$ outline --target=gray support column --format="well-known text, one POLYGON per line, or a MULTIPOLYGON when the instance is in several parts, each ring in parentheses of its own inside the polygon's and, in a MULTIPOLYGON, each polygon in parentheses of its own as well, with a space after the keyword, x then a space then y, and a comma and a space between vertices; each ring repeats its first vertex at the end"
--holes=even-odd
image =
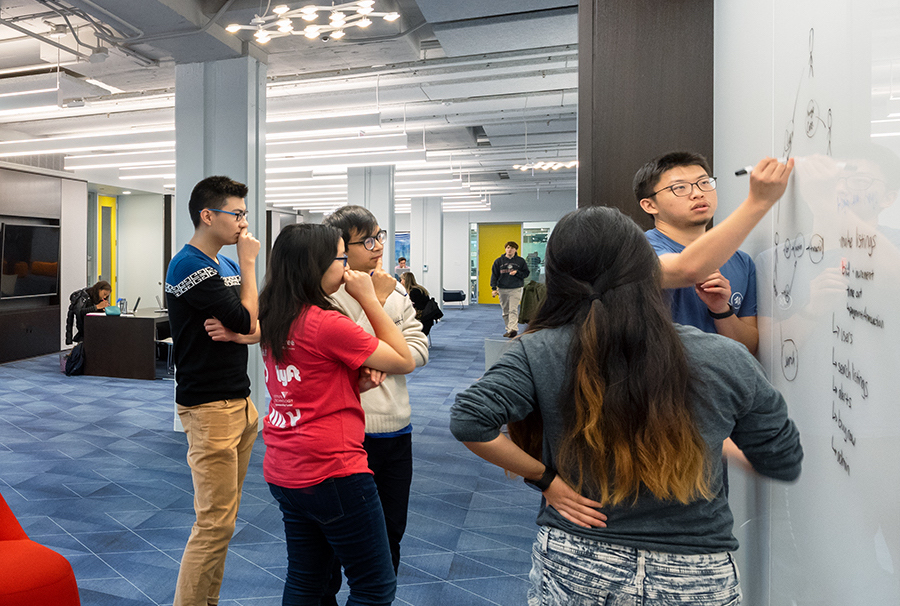
MULTIPOLYGON (((246 201, 250 222, 250 232, 262 241, 266 232, 265 180, 266 66, 249 56, 215 62, 177 65, 175 114, 176 134, 176 198, 173 209, 174 225, 173 252, 177 252, 192 237, 194 230, 188 214, 188 203, 194 184, 209 176, 224 175, 248 185, 249 191, 246 201)), ((262 362, 257 346, 251 346, 248 370, 252 385, 251 397, 260 411, 260 423, 265 415, 266 397, 262 362)), ((257 280, 261 285, 266 264, 264 242, 256 263, 257 280)), ((222 253, 236 260, 236 250, 227 246, 222 253)), ((181 429, 177 414, 175 418, 176 429, 181 429)))
POLYGON ((373 213, 378 221, 381 228, 387 231, 387 237, 384 244, 383 269, 391 274, 395 265, 394 252, 395 222, 394 197, 394 166, 378 166, 376 167, 354 167, 348 168, 348 203, 365 207, 373 213))
POLYGON ((410 263, 417 278, 417 282, 425 287, 438 304, 442 307, 443 269, 443 222, 442 199, 437 197, 412 198, 410 222, 410 263))

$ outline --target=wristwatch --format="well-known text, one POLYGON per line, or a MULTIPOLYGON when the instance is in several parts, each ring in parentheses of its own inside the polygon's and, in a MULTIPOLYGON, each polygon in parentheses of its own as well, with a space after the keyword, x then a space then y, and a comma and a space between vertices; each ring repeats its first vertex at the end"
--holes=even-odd
POLYGON ((537 480, 532 480, 524 477, 524 482, 531 487, 541 492, 546 491, 557 476, 558 475, 556 470, 546 465, 544 474, 537 480))
POLYGON ((729 303, 728 310, 724 312, 720 313, 715 313, 708 309, 708 314, 714 319, 724 319, 733 315, 734 315, 734 309, 729 303))

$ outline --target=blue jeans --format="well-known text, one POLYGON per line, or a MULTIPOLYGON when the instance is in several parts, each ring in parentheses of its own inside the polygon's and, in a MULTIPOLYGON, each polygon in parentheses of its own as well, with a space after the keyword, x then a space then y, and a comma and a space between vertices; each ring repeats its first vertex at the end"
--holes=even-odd
MULTIPOLYGON (((368 466, 373 473, 385 519, 394 572, 398 571, 400 560, 400 544, 407 526, 409 497, 413 469, 411 433, 387 438, 374 438, 366 435, 364 446, 367 452, 368 466)), ((342 582, 340 570, 342 564, 336 559, 326 594, 321 606, 336 606, 336 601, 333 596, 339 592, 342 582)))
POLYGON ((680 605, 703 606, 738 606, 741 602, 738 572, 730 553, 686 555, 630 548, 587 539, 545 526, 539 532, 532 553, 533 566, 530 576, 532 586, 528 593, 528 606, 671 606, 680 605))
POLYGON ((328 479, 317 485, 300 489, 292 489, 269 484, 270 491, 280 505, 284 520, 288 557, 288 568, 283 599, 283 606, 316 606, 320 603, 336 556, 343 565, 350 590, 347 606, 370 605, 388 605, 393 601, 396 589, 396 576, 393 569, 384 518, 375 483, 370 474, 356 474, 346 477, 328 479))

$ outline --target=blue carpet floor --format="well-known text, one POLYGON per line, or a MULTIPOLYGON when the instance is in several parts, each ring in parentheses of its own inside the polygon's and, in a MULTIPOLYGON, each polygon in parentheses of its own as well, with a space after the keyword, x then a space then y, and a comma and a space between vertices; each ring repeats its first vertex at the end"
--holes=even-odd
MULTIPOLYGON (((172 380, 141 381, 92 377, 66 377, 60 373, 57 355, 0 365, 0 491, 31 538, 63 554, 73 564, 83 606, 143 606, 172 604, 179 560, 193 521, 191 477, 185 459, 185 435, 172 431, 173 387, 172 380)), ((413 411, 414 470, 409 525, 403 543, 396 604, 420 606, 445 605, 461 606, 522 605, 525 599, 539 495, 468 452, 448 433, 448 413, 456 393, 480 377, 484 368, 484 337, 498 337, 504 330, 497 305, 445 310, 445 319, 432 329, 431 362, 410 375, 409 386, 413 411)), ((261 475, 265 445, 260 437, 255 444, 234 539, 230 545, 220 603, 224 606, 280 606, 287 559, 280 513, 261 475)))

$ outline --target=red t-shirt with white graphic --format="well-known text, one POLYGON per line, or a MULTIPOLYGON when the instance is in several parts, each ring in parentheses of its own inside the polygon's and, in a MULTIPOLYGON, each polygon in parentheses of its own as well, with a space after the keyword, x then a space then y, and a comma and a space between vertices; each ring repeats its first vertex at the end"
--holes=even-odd
POLYGON ((267 351, 263 351, 267 388, 271 397, 269 412, 264 421, 263 435, 266 446, 263 470, 266 482, 289 488, 302 488, 315 485, 331 477, 344 477, 358 473, 371 473, 363 447, 365 419, 360 403, 358 380, 360 366, 377 348, 379 341, 341 313, 311 306, 293 323, 282 360, 278 365, 267 351))

